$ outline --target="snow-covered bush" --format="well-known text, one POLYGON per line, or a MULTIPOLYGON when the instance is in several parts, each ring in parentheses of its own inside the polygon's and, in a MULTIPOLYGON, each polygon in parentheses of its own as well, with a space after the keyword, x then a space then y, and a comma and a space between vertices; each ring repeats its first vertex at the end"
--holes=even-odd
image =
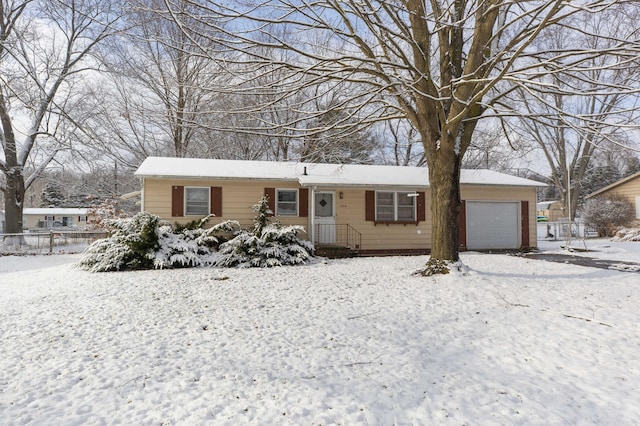
POLYGON ((269 223, 269 211, 266 198, 253 208, 257 213, 252 231, 241 230, 238 221, 226 221, 207 229, 203 228, 211 216, 186 225, 173 227, 162 221, 159 216, 144 212, 128 219, 107 219, 102 223, 111 233, 109 238, 97 241, 88 247, 78 266, 93 272, 209 266, 266 267, 306 263, 312 255, 313 245, 308 241, 298 238, 298 234, 305 231, 302 226, 284 226, 269 223), (236 235, 233 239, 221 244, 221 240, 230 235, 236 235))
POLYGON ((253 208, 257 214, 254 220, 254 227, 252 231, 241 231, 233 239, 220 245, 218 256, 213 265, 220 267, 268 267, 288 265, 296 265, 306 263, 313 254, 313 243, 299 238, 298 234, 305 231, 302 226, 282 226, 278 223, 269 224, 269 217, 271 213, 268 207, 268 200, 266 196, 253 208))
POLYGON ((613 236, 618 228, 629 224, 634 218, 635 214, 633 206, 627 199, 615 194, 597 197, 587 200, 583 208, 583 217, 586 225, 594 228, 597 232, 599 237, 609 237, 613 236))
POLYGON ((628 228, 623 227, 617 231, 615 235, 612 239, 614 241, 627 241, 640 242, 640 227, 628 228))
POLYGON ((205 217, 197 228, 174 231, 171 226, 161 221, 160 217, 149 213, 142 212, 129 219, 106 219, 103 224, 111 231, 110 237, 95 242, 89 246, 78 266, 93 272, 101 272, 126 270, 170 268, 208 265, 212 262, 219 235, 239 228, 237 222, 225 222, 208 229, 201 228, 211 217, 205 217))
POLYGON ((232 233, 240 227, 236 221, 227 221, 207 229, 201 228, 208 221, 208 217, 201 221, 200 226, 195 228, 185 227, 174 230, 169 224, 158 227, 158 248, 153 254, 153 266, 157 269, 167 268, 207 266, 212 264, 215 256, 215 252, 219 244, 221 233, 232 233))
POLYGON ((158 238, 157 231, 160 221, 160 217, 146 213, 141 213, 129 219, 105 219, 102 224, 112 233, 110 237, 96 241, 87 248, 85 256, 79 261, 79 266, 93 272, 101 272, 131 269, 150 269, 153 265, 151 256, 158 248, 158 238))

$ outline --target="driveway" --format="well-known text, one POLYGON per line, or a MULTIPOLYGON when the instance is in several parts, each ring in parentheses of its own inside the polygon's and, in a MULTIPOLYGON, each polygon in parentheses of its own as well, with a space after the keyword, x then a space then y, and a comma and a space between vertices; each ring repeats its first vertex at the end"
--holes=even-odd
POLYGON ((617 270, 627 272, 640 272, 640 263, 624 261, 609 260, 592 258, 592 257, 555 253, 536 253, 535 252, 522 254, 521 256, 526 258, 537 259, 545 261, 570 264, 589 267, 611 270, 617 270))

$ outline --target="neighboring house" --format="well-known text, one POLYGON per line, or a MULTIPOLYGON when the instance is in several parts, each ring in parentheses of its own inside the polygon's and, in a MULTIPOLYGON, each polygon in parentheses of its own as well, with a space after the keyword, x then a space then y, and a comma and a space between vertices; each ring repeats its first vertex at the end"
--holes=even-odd
POLYGON ((536 210, 537 208, 537 216, 540 217, 544 216, 549 222, 557 222, 561 218, 565 217, 565 208, 562 201, 557 200, 555 201, 546 201, 537 203, 536 210))
POLYGON ((85 229, 87 226, 87 218, 88 208, 62 208, 55 207, 51 208, 23 208, 23 228, 26 230, 66 229, 85 229))
POLYGON ((584 198, 587 199, 598 196, 602 196, 615 194, 625 198, 634 206, 636 219, 640 219, 640 172, 638 172, 590 194, 584 198))
MULTIPOLYGON (((307 238, 317 245, 347 246, 361 254, 428 253, 431 242, 431 217, 427 167, 327 164, 149 157, 135 173, 142 181, 142 209, 171 222, 186 223, 213 212, 215 223, 225 220, 238 220, 242 226, 251 227, 255 213, 251 209, 265 194, 269 196, 270 206, 278 221, 285 225, 303 225, 307 231, 307 238)), ((461 193, 463 202, 459 219, 461 249, 515 249, 536 247, 536 188, 545 185, 538 182, 486 170, 463 170, 461 176, 461 193)))
POLYGON ((5 225, 5 214, 3 210, 0 210, 0 233, 4 233, 5 225))

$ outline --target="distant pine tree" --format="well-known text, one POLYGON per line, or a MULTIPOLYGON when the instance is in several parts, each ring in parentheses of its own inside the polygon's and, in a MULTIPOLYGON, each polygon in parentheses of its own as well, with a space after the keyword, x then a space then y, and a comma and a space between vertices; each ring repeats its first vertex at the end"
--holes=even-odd
POLYGON ((626 158, 625 163, 625 167, 623 175, 623 177, 626 177, 634 174, 640 172, 640 158, 636 156, 630 156, 626 158))
POLYGON ((583 196, 590 194, 617 181, 622 177, 618 169, 611 165, 606 165, 602 166, 598 166, 588 169, 585 173, 584 179, 579 183, 582 187, 582 192, 583 196))
POLYGON ((66 197, 64 194, 62 186, 58 182, 54 181, 49 181, 46 185, 41 195, 41 201, 40 206, 45 208, 52 207, 66 207, 66 197))

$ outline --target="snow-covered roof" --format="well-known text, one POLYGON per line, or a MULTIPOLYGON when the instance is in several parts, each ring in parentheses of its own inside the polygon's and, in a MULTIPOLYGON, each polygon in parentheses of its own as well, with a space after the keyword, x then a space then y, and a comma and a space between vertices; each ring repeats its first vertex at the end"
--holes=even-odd
POLYGON ((54 207, 52 208, 23 208, 23 214, 30 215, 86 215, 88 208, 64 208, 54 207))
POLYGON ((539 202, 536 204, 536 208, 539 210, 545 209, 549 209, 551 206, 552 205, 556 203, 563 203, 559 200, 554 200, 552 201, 547 201, 539 202))
MULTIPOLYGON (((309 163, 231 160, 148 157, 137 170, 135 175, 144 178, 216 179, 221 180, 266 180, 299 182, 301 186, 334 186, 347 187, 351 186, 382 187, 428 187, 428 171, 426 167, 309 163)), ((472 185, 490 185, 536 187, 542 187, 547 185, 535 181, 488 170, 474 170, 461 171, 461 183, 472 185)))

